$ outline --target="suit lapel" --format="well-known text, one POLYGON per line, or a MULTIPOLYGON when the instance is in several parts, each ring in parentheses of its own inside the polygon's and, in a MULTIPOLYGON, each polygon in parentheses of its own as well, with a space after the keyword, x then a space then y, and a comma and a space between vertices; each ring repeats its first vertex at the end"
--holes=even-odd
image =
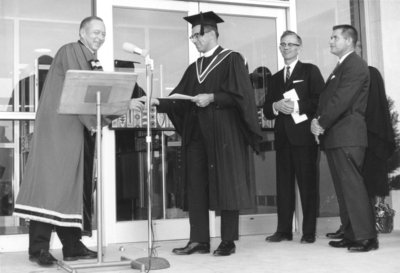
POLYGON ((284 74, 283 69, 277 72, 277 78, 278 80, 276 81, 279 85, 277 89, 282 95, 285 91, 285 87, 284 74))
POLYGON ((341 70, 344 64, 348 62, 352 59, 354 54, 356 54, 357 53, 353 52, 346 57, 340 65, 336 66, 328 78, 327 82, 326 80, 325 88, 331 80, 341 74, 341 70))

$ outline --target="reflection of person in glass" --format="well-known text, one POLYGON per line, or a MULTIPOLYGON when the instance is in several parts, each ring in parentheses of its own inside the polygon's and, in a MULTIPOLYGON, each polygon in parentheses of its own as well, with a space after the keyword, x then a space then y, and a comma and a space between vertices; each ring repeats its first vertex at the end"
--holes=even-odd
POLYGON ((190 224, 190 241, 184 248, 174 248, 173 253, 180 255, 210 252, 209 210, 221 210, 221 236, 222 242, 214 252, 214 256, 226 256, 235 252, 234 240, 238 240, 239 210, 253 207, 255 198, 254 187, 254 167, 251 159, 250 146, 255 147, 261 137, 257 117, 254 95, 243 57, 238 53, 228 49, 224 49, 218 45, 218 34, 217 24, 224 21, 213 12, 206 12, 184 18, 192 25, 192 34, 190 38, 200 53, 205 55, 189 66, 180 82, 172 93, 193 96, 192 101, 186 100, 154 99, 153 104, 158 105, 159 112, 167 112, 175 127, 182 137, 182 143, 184 168, 190 224))
MULTIPOLYGON (((10 148, 0 148, 0 216, 6 216, 11 215, 12 211, 13 198, 11 182, 12 168, 12 162, 13 156, 10 148)), ((6 135, 6 126, 0 126, 0 143, 10 143, 10 141, 6 135)))
MULTIPOLYGON (((49 252, 49 245, 51 233, 54 227, 63 246, 63 260, 71 261, 79 259, 97 258, 97 253, 88 249, 81 241, 82 231, 84 224, 84 199, 92 195, 84 195, 84 189, 87 182, 91 182, 91 176, 93 164, 93 146, 88 129, 94 128, 96 124, 96 116, 70 115, 62 115, 57 113, 64 81, 67 70, 102 70, 96 57, 97 51, 102 45, 105 39, 105 27, 101 18, 95 17, 89 17, 82 20, 79 31, 80 41, 63 45, 58 51, 49 70, 40 101, 35 123, 35 129, 23 179, 15 207, 14 215, 30 219, 29 232, 29 254, 30 260, 35 261, 42 266, 51 266, 57 261, 49 252), (92 164, 85 164, 86 159, 92 164), (91 147, 86 150, 86 145, 91 147), (86 156, 88 152, 90 156, 86 156)), ((126 103, 126 108, 123 112, 128 110, 128 106, 135 107, 140 105, 139 101, 133 100, 126 103)))
POLYGON ((260 108, 261 107, 263 107, 265 101, 265 97, 268 92, 269 92, 270 88, 271 74, 270 70, 266 67, 260 66, 255 69, 249 76, 255 93, 256 106, 260 108))

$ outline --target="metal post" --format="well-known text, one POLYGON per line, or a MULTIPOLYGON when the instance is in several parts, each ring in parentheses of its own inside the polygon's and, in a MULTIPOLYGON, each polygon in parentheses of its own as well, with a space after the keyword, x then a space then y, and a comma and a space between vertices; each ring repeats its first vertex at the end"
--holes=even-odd
POLYGON ((153 72, 154 66, 153 60, 147 55, 145 59, 146 65, 147 92, 146 100, 147 112, 147 133, 146 137, 147 149, 147 175, 148 211, 148 257, 139 258, 132 262, 131 267, 134 269, 142 269, 144 264, 146 270, 157 269, 163 269, 171 267, 169 263, 166 259, 158 257, 153 257, 153 253, 152 218, 152 165, 151 160, 152 156, 151 149, 151 144, 152 140, 150 118, 150 114, 152 91, 153 72))
MULTIPOLYGON (((132 266, 133 261, 125 257, 121 257, 121 261, 111 262, 103 262, 103 229, 102 227, 103 223, 102 219, 103 207, 102 175, 101 154, 101 137, 102 132, 101 121, 101 93, 99 90, 96 95, 96 114, 97 118, 96 135, 96 141, 97 149, 96 147, 97 157, 96 183, 97 211, 96 209, 97 215, 97 263, 93 264, 83 264, 69 265, 61 261, 56 262, 59 267, 70 273, 78 273, 77 269, 100 268, 107 267, 124 266, 128 265, 132 266)), ((143 267, 141 265, 141 273, 143 267)))

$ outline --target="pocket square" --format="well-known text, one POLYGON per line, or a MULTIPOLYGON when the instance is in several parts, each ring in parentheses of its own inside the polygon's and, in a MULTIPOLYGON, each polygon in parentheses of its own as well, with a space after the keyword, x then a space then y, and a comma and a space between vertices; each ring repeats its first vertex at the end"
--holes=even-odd
POLYGON ((302 82, 305 80, 294 80, 293 83, 297 83, 302 82))
POLYGON ((335 75, 332 75, 330 79, 331 79, 331 80, 335 78, 335 75))

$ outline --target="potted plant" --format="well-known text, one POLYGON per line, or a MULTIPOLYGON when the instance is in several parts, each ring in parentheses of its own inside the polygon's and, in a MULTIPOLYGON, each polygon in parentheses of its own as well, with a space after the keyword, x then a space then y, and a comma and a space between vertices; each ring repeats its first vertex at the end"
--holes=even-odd
MULTIPOLYGON (((388 96, 388 101, 392 124, 394 132, 395 142, 395 151, 391 157, 388 161, 388 166, 389 184, 390 194, 392 202, 392 208, 400 208, 400 142, 399 119, 399 115, 395 108, 394 101, 388 96)), ((394 229, 400 229, 400 217, 394 217, 394 229)))

